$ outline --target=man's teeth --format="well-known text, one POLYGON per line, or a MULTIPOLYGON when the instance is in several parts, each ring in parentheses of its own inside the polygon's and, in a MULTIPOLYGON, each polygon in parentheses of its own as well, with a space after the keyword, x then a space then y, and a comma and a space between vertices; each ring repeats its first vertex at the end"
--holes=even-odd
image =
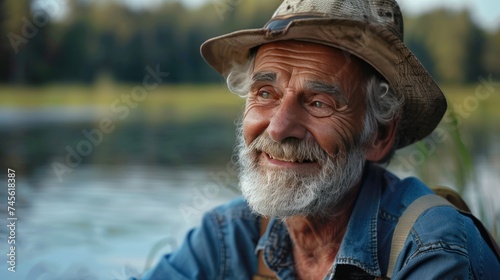
POLYGON ((278 160, 280 161, 296 163, 296 162, 301 163, 306 162, 310 162, 313 160, 305 159, 306 160, 302 159, 291 159, 279 158, 268 154, 268 156, 272 159, 278 160))

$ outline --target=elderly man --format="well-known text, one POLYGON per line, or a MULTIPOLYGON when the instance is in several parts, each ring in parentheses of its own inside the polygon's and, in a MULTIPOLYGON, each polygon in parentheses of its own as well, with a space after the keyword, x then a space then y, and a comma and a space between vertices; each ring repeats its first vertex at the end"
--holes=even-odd
POLYGON ((388 269, 393 234, 400 218, 410 204, 418 198, 431 193, 430 189, 416 178, 400 179, 376 164, 387 162, 396 150, 423 138, 434 130, 446 110, 446 101, 438 86, 403 43, 403 26, 401 13, 395 0, 288 0, 283 2, 264 29, 240 31, 209 40, 201 47, 202 55, 213 68, 226 77, 230 90, 247 98, 239 133, 238 153, 240 169, 240 184, 244 199, 235 200, 206 214, 200 227, 190 232, 182 246, 175 252, 166 256, 143 279, 383 279, 390 275, 395 279, 493 279, 500 276, 500 265, 491 243, 476 226, 474 220, 449 206, 439 206, 428 209, 412 224, 392 267, 388 269))

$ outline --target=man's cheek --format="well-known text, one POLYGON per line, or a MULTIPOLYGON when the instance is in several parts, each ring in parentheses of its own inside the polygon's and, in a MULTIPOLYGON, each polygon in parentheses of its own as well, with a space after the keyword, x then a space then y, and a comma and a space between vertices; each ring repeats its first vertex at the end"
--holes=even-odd
POLYGON ((268 123, 265 119, 265 117, 254 110, 250 110, 246 112, 246 113, 243 119, 243 135, 245 142, 248 146, 260 135, 265 131, 268 123))

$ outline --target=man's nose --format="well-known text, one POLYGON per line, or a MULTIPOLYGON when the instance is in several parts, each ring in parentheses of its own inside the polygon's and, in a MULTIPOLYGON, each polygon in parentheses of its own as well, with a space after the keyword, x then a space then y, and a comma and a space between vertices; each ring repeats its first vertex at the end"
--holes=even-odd
POLYGON ((274 141, 279 142, 290 137, 300 139, 304 139, 307 135, 307 130, 304 125, 305 117, 305 111, 296 97, 289 96, 291 97, 283 97, 282 101, 271 118, 267 129, 270 136, 274 141))

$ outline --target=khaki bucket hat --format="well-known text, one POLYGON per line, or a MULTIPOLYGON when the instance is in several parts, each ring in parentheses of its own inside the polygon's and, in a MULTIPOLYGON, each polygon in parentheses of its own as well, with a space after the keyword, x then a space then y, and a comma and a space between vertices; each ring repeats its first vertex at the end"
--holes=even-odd
POLYGON ((287 40, 296 40, 317 43, 341 49, 360 58, 377 70, 388 82, 396 94, 403 95, 405 102, 398 132, 397 149, 404 147, 426 137, 435 129, 445 113, 447 106, 445 97, 438 85, 403 42, 403 20, 399 5, 393 0, 286 0, 278 8, 270 20, 263 28, 238 31, 210 39, 201 46, 201 53, 206 62, 225 77, 234 65, 246 63, 255 48, 266 43, 287 40))

